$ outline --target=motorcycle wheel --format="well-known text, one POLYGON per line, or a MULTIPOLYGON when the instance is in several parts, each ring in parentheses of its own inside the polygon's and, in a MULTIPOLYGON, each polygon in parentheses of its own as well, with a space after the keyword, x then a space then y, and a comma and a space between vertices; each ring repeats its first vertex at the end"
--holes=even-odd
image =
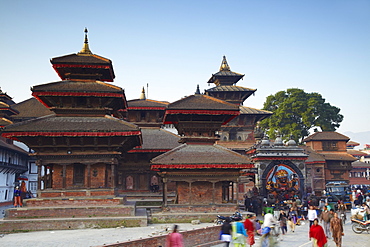
POLYGON ((361 234, 363 230, 362 229, 361 225, 357 223, 353 223, 352 226, 352 230, 357 234, 361 234))

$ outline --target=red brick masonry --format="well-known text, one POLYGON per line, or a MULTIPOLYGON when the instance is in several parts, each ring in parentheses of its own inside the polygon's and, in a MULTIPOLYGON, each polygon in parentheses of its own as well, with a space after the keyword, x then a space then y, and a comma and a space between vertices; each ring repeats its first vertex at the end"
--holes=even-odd
MULTIPOLYGON (((211 242, 217 241, 219 237, 220 230, 221 226, 214 226, 200 229, 192 230, 184 232, 179 231, 183 236, 184 242, 184 246, 196 246, 211 242)), ((126 242, 104 245, 106 247, 152 247, 165 246, 165 243, 167 235, 163 235, 155 237, 148 238, 126 242)))

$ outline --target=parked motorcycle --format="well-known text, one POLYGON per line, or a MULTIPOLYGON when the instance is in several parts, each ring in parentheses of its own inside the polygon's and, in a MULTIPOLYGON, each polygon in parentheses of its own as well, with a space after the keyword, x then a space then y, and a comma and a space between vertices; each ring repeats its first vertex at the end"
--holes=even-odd
POLYGON ((370 233, 370 221, 363 221, 356 219, 352 219, 352 230, 357 234, 361 234, 363 232, 368 231, 366 232, 370 233))
POLYGON ((229 216, 225 216, 217 215, 217 217, 215 221, 213 222, 217 225, 222 225, 228 217, 230 220, 230 222, 242 220, 242 214, 239 212, 235 212, 233 215, 229 216))

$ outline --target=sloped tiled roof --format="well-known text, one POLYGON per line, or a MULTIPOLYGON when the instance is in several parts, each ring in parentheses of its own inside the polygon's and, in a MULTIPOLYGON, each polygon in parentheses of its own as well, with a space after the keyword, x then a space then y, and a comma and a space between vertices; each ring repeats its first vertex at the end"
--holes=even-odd
POLYGON ((308 159, 306 161, 307 163, 314 162, 324 162, 328 160, 347 161, 353 161, 357 159, 351 155, 347 153, 343 153, 339 152, 335 153, 324 153, 322 152, 318 153, 311 148, 312 147, 304 146, 300 146, 303 150, 304 148, 304 152, 309 155, 308 159))
POLYGON ((244 142, 238 141, 217 141, 217 144, 223 147, 227 148, 231 150, 246 150, 252 147, 255 143, 254 139, 249 141, 242 141, 244 142))
POLYGON ((4 132, 109 132, 136 131, 140 129, 137 126, 131 123, 108 116, 102 117, 59 117, 52 115, 47 116, 10 125, 4 128, 4 132))
POLYGON ((221 146, 215 144, 213 145, 204 145, 184 144, 176 148, 175 148, 168 152, 163 154, 156 157, 151 161, 152 165, 158 164, 165 165, 195 165, 200 164, 221 165, 225 164, 244 165, 251 164, 250 159, 245 156, 239 154, 221 146))
POLYGON ((56 57, 51 59, 51 63, 69 63, 67 64, 74 63, 79 64, 83 63, 96 64, 109 64, 113 63, 108 59, 98 55, 93 54, 89 55, 69 54, 70 55, 59 56, 61 57, 56 57))
POLYGON ((44 84, 38 85, 33 87, 32 90, 33 92, 37 91, 38 92, 42 91, 51 92, 55 91, 56 92, 85 92, 106 93, 110 92, 111 93, 119 93, 123 92, 123 89, 117 86, 112 85, 104 82, 98 81, 85 81, 63 80, 65 81, 61 81, 44 84))
POLYGON ((324 163, 326 161, 323 155, 320 154, 314 151, 311 147, 305 146, 299 146, 305 151, 303 152, 309 155, 307 160, 304 162, 309 163, 324 163))
POLYGON ((347 146, 358 146, 361 144, 356 142, 350 140, 350 141, 347 142, 347 146))
POLYGON ((0 137, 0 147, 3 148, 4 148, 17 152, 28 156, 28 152, 27 152, 21 148, 15 145, 10 144, 5 142, 2 137, 1 139, 0 137))
POLYGON ((135 100, 131 100, 127 101, 128 106, 128 110, 130 110, 130 108, 143 108, 143 109, 152 107, 156 107, 166 108, 166 107, 169 103, 170 102, 152 100, 147 99, 143 100, 139 99, 133 99, 135 100))
POLYGON ((349 154, 343 153, 333 154, 335 153, 324 153, 326 154, 322 154, 326 160, 336 160, 340 161, 338 160, 347 161, 353 161, 357 160, 356 158, 349 154))
POLYGON ((369 155, 365 152, 360 151, 358 150, 352 149, 348 149, 347 152, 348 153, 354 156, 364 156, 369 155))
POLYGON ((224 86, 220 86, 214 87, 206 90, 204 91, 215 92, 220 92, 218 91, 227 92, 225 91, 232 92, 237 92, 241 91, 246 92, 254 92, 258 89, 254 89, 237 86, 225 85, 224 86))
POLYGON ((168 109, 179 109, 200 110, 235 110, 239 108, 239 106, 217 99, 216 98, 205 95, 201 95, 197 94, 198 95, 192 95, 179 100, 172 103, 168 105, 168 109))
POLYGON ((362 162, 358 160, 353 162, 352 163, 352 167, 355 168, 370 168, 370 164, 363 162, 362 162))
POLYGON ((181 145, 183 145, 178 142, 180 138, 178 135, 177 135, 169 131, 159 128, 141 128, 143 143, 140 149, 145 150, 145 149, 150 150, 170 150, 181 145))
POLYGON ((327 131, 323 132, 317 132, 309 136, 303 140, 304 142, 313 141, 324 141, 326 140, 331 141, 329 140, 337 141, 341 140, 345 141, 349 141, 350 139, 350 138, 344 135, 334 131, 327 131))
POLYGON ((271 115, 274 113, 269 111, 257 109, 249 107, 241 106, 240 107, 240 112, 241 114, 254 115, 271 115))
POLYGON ((37 118, 43 116, 49 115, 54 113, 36 99, 36 98, 33 97, 31 98, 11 106, 15 109, 19 111, 19 114, 12 116, 12 119, 24 119, 37 118))

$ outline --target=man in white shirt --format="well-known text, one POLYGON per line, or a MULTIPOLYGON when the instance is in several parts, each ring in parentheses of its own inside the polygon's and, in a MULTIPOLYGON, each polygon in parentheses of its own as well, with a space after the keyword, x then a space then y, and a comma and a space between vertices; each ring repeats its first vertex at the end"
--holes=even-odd
POLYGON ((309 227, 311 227, 313 223, 313 222, 317 217, 318 219, 317 213, 313 206, 311 205, 308 211, 307 215, 307 219, 308 219, 310 224, 309 227))
POLYGON ((276 226, 277 224, 277 220, 274 216, 273 214, 269 213, 267 213, 266 215, 265 213, 263 225, 265 227, 269 227, 271 228, 276 226))

